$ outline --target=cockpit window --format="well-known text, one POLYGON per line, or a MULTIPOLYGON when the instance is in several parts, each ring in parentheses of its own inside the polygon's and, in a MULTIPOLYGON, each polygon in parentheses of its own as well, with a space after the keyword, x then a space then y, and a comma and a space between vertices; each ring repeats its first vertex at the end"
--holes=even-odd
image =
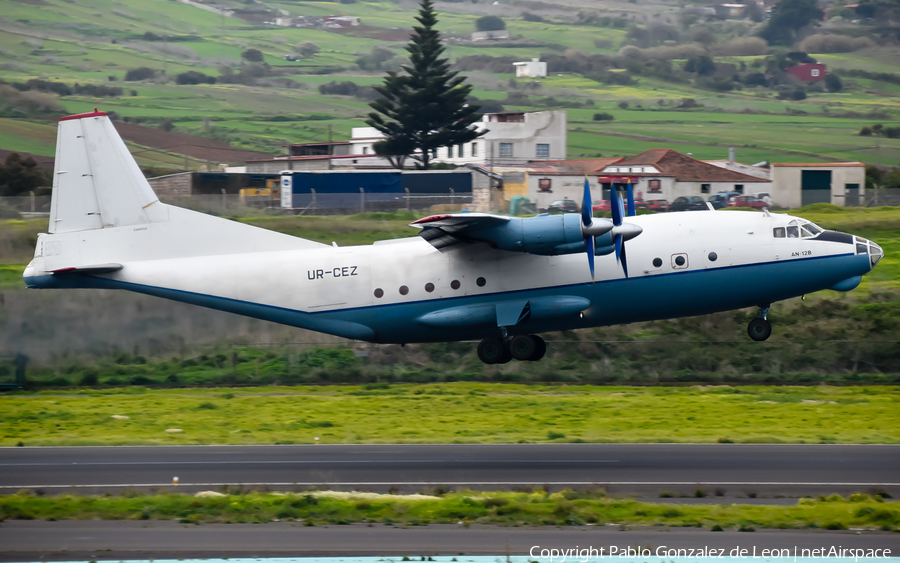
POLYGON ((773 234, 774 238, 785 238, 785 228, 783 227, 777 227, 773 229, 773 234))
POLYGON ((790 238, 799 238, 799 227, 797 226, 788 226, 786 230, 787 230, 787 237, 790 238))
POLYGON ((811 238, 816 236, 823 231, 820 227, 808 221, 801 219, 792 219, 786 228, 778 227, 772 230, 775 238, 784 238, 786 233, 786 238, 811 238))

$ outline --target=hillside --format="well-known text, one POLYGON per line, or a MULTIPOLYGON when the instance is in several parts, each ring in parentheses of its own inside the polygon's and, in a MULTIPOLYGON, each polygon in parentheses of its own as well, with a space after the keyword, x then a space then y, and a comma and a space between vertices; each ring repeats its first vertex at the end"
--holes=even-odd
MULTIPOLYGON (((878 164, 897 164, 900 139, 858 136, 861 127, 881 123, 885 130, 900 125, 900 49, 872 18, 858 23, 838 16, 804 32, 808 36, 792 47, 770 47, 751 37, 764 24, 702 15, 701 5, 686 6, 667 0, 604 3, 601 7, 581 0, 491 2, 478 1, 436 3, 449 57, 474 85, 479 102, 514 110, 569 109, 569 157, 626 156, 652 147, 669 146, 701 158, 721 158, 734 145, 742 161, 860 160, 878 164), (801 85, 784 78, 785 52, 802 47, 840 76, 841 90, 832 91, 819 84, 801 85), (479 17, 501 16, 511 38, 503 41, 470 41, 479 17), (540 80, 514 79, 512 60, 546 59, 552 75, 540 80), (708 75, 684 70, 701 56, 715 62, 708 75), (594 121, 598 113, 609 113, 613 121, 594 121)), ((386 69, 397 69, 405 57, 404 47, 417 5, 407 0, 349 3, 280 1, 264 3, 221 0, 224 11, 165 0, 0 0, 0 56, 0 80, 22 88, 30 80, 39 80, 26 92, 0 84, 0 137, 0 148, 52 156, 54 117, 98 108, 115 114, 122 124, 139 124, 219 141, 221 147, 278 155, 285 143, 347 138, 351 127, 363 125, 371 85, 380 83, 386 69), (358 87, 355 95, 322 95, 319 86, 350 81, 358 87), (322 18, 330 15, 360 17, 360 26, 328 27, 322 18), (287 15, 310 27, 283 27, 265 23, 287 15)), ((196 168, 210 160, 234 163, 245 156, 236 151, 217 159, 174 138, 155 142, 133 139, 141 164, 196 168)))

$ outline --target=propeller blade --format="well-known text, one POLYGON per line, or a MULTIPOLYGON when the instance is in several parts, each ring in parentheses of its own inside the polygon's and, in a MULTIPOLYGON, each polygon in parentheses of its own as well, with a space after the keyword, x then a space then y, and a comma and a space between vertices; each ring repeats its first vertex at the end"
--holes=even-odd
POLYGON ((626 278, 628 280, 628 273, 626 255, 626 247, 623 241, 621 252, 621 265, 626 278))
POLYGON ((592 205, 590 187, 588 178, 585 175, 583 199, 581 212, 582 218, 582 224, 585 226, 591 226, 593 218, 592 211, 592 205))
POLYGON ((630 217, 636 215, 633 190, 632 183, 629 181, 627 185, 627 215, 630 217))
POLYGON ((621 204, 621 200, 614 184, 610 188, 610 199, 612 216, 614 225, 617 226, 621 225, 623 220, 623 209, 621 204))
POLYGON ((588 257, 588 261, 591 275, 592 283, 593 283, 595 279, 594 250, 594 237, 590 236, 585 240, 586 246, 586 252, 588 257))

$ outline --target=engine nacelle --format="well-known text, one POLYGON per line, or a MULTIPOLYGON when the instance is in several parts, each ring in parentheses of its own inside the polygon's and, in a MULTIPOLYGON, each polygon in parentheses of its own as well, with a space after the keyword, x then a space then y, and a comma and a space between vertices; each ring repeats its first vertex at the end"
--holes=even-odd
POLYGON ((505 224, 487 229, 477 233, 472 233, 472 238, 485 241, 499 249, 542 255, 557 255, 583 252, 585 248, 584 238, 582 232, 581 216, 574 214, 561 214, 559 215, 542 215, 526 218, 513 218, 505 224))

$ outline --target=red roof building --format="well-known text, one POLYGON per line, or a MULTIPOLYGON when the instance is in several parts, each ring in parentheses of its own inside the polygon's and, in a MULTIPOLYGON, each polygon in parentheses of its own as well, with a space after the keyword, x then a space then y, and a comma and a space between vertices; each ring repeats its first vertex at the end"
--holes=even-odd
POLYGON ((670 149, 651 149, 637 155, 606 166, 597 172, 603 176, 633 178, 636 192, 640 192, 642 199, 666 199, 671 202, 677 197, 698 195, 705 196, 720 192, 752 193, 769 191, 770 181, 706 163, 670 149))
POLYGON ((804 82, 812 82, 824 80, 826 73, 826 65, 821 63, 802 63, 785 69, 787 73, 804 82))

